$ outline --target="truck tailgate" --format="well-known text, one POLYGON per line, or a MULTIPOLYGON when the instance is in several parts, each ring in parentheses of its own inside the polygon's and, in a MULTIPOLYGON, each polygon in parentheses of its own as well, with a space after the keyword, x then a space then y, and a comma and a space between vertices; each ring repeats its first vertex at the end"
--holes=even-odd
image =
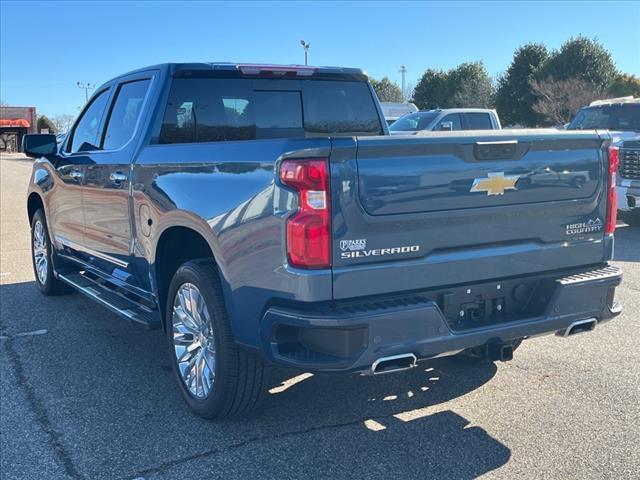
POLYGON ((438 286, 470 283, 585 265, 601 263, 608 257, 611 243, 604 239, 607 175, 606 137, 595 132, 515 131, 438 133, 404 137, 362 137, 353 141, 335 140, 331 160, 332 175, 334 298, 343 298, 387 292, 423 289, 438 286))

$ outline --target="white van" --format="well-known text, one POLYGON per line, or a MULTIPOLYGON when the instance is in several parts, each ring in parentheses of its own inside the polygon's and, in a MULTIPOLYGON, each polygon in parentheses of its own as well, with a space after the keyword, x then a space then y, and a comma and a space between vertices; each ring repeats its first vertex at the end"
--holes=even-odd
POLYGON ((407 114, 416 112, 419 110, 415 104, 411 103, 384 102, 380 102, 384 117, 386 121, 389 125, 394 122, 399 118, 407 114))

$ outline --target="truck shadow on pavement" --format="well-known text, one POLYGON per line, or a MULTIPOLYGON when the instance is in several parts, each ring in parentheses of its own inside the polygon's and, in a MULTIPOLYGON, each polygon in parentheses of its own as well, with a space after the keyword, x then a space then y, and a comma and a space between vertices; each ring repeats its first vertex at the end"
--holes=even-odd
POLYGON ((192 414, 182 400, 175 383, 163 334, 134 327, 79 294, 47 298, 40 296, 34 282, 0 285, 3 344, 10 342, 9 368, 20 371, 26 385, 9 385, 2 388, 29 389, 31 406, 48 423, 42 434, 55 436, 60 445, 58 455, 84 478, 168 478, 204 476, 208 478, 386 478, 403 475, 412 478, 474 478, 508 463, 511 449, 449 407, 446 402, 465 396, 487 383, 496 374, 496 365, 458 357, 421 362, 418 368, 405 372, 374 377, 351 375, 319 375, 273 367, 269 369, 269 391, 261 408, 249 416, 217 422, 206 421, 192 414), (46 330, 44 334, 24 337, 23 332, 46 330))

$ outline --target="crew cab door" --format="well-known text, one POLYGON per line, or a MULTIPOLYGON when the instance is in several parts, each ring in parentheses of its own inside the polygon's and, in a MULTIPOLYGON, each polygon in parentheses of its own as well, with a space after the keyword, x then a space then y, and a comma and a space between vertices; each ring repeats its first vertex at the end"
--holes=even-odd
POLYGON ((143 113, 147 103, 149 88, 153 78, 153 73, 143 73, 122 79, 113 85, 113 93, 99 144, 100 148, 92 157, 92 162, 87 168, 84 186, 85 236, 87 246, 91 254, 89 261, 96 267, 135 286, 137 282, 129 266, 133 247, 132 243, 133 239, 129 195, 131 165, 140 139, 137 134, 143 113))
POLYGON ((84 233, 84 214, 83 193, 82 189, 88 166, 92 163, 93 154, 96 150, 111 90, 107 88, 95 94, 87 105, 73 127, 53 165, 55 169, 56 185, 51 191, 48 203, 48 219, 54 242, 69 255, 74 256, 86 250, 86 241, 84 233))

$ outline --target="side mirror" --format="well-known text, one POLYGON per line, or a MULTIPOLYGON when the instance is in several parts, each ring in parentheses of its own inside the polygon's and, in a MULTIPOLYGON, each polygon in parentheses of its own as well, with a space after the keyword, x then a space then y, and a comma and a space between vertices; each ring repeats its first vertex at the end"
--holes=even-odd
POLYGON ((446 121, 448 122, 441 122, 439 125, 438 130, 441 131, 453 131, 453 123, 450 121, 446 121))
POLYGON ((53 155, 57 153, 57 139, 55 134, 28 134, 23 137, 22 144, 23 151, 28 157, 37 158, 49 155, 53 155))

